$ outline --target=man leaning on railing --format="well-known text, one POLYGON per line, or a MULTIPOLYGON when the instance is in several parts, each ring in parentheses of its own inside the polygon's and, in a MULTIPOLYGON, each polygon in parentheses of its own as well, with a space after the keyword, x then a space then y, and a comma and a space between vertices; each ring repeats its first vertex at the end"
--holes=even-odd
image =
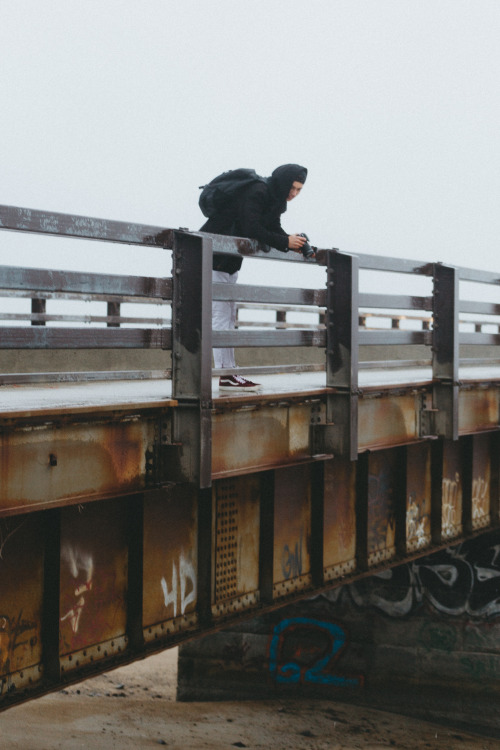
MULTIPOLYGON (((280 216, 286 211, 287 203, 295 198, 301 192, 307 176, 307 169, 297 164, 286 164, 275 169, 270 177, 262 178, 251 170, 237 170, 225 173, 208 185, 200 198, 200 207, 209 218, 199 231, 225 235, 251 238, 284 252, 291 250, 300 253, 307 240, 303 234, 287 234, 281 226, 280 216), (207 191, 213 200, 208 211, 202 204, 204 195, 207 191)), ((236 283, 242 262, 242 257, 214 253, 213 259, 213 281, 220 283, 236 283)), ((236 320, 236 303, 232 301, 212 301, 213 330, 234 329, 236 320)), ((233 392, 255 392, 260 390, 261 386, 237 374, 222 375, 219 380, 219 390, 233 392)), ((213 349, 215 369, 236 369, 234 348, 213 349)))

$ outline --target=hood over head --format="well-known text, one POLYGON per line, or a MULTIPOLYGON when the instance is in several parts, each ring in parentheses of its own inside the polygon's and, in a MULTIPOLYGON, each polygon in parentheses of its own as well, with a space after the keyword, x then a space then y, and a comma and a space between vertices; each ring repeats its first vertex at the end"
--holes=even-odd
POLYGON ((280 201, 284 201, 286 209, 286 200, 294 181, 305 183, 307 176, 307 169, 297 164, 285 164, 277 168, 273 171, 271 176, 267 181, 274 194, 280 201))

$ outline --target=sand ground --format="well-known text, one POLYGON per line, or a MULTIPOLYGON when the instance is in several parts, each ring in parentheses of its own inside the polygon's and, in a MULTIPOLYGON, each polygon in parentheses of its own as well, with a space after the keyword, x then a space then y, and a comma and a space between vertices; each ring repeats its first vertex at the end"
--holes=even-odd
POLYGON ((408 750, 500 750, 500 740, 487 738, 454 729, 380 711, 324 700, 277 699, 272 701, 193 703, 179 703, 175 701, 177 649, 171 650, 89 680, 56 693, 7 710, 0 715, 0 750, 72 750, 92 748, 98 750, 134 750, 164 746, 172 750, 193 750, 245 748, 272 748, 276 750, 337 750, 393 748, 408 750))

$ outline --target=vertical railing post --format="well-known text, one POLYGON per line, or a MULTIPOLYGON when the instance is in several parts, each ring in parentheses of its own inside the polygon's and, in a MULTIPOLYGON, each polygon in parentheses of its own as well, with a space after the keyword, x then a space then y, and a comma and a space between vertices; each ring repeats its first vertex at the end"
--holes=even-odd
POLYGON ((279 325, 275 326, 278 328, 282 327, 279 324, 285 324, 284 328, 285 326, 286 328, 286 314, 287 316, 286 310, 278 310, 277 309, 275 319, 276 317, 276 323, 279 325))
MULTIPOLYGON (((120 315, 121 306, 119 302, 107 301, 107 317, 119 317, 120 315)), ((108 322, 106 327, 111 327, 116 328, 120 327, 120 322, 108 322)))
POLYGON ((181 476, 187 481, 192 482, 203 488, 211 486, 211 404, 212 350, 212 241, 208 238, 176 230, 174 234, 173 269, 172 344, 172 397, 180 402, 174 416, 174 441, 180 445, 179 457, 181 476))
MULTIPOLYGON (((31 298, 31 310, 32 314, 46 314, 46 300, 38 298, 31 298)), ((38 321, 32 320, 31 323, 32 326, 44 326, 46 325, 45 321, 41 320, 38 321)))
POLYGON ((326 365, 326 386, 335 390, 327 399, 327 423, 333 426, 329 432, 334 439, 329 443, 333 451, 356 461, 358 453, 358 368, 359 263, 357 257, 332 250, 327 252, 326 365))
POLYGON ((326 423, 315 425, 313 435, 313 448, 316 453, 334 453, 356 461, 358 454, 358 409, 359 287, 359 262, 356 256, 345 254, 333 249, 325 252, 325 262, 327 275, 325 320, 326 332, 326 386, 330 389, 326 401, 326 423))
POLYGON ((432 352, 434 429, 437 436, 453 440, 458 440, 458 397, 459 385, 458 381, 459 359, 459 276, 456 268, 435 263, 434 270, 433 316, 434 320, 432 352))

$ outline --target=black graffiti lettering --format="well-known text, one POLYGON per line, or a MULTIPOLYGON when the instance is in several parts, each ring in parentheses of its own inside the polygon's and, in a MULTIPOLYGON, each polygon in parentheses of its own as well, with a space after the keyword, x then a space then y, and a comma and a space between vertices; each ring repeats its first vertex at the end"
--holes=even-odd
POLYGON ((500 616, 500 547, 498 532, 494 531, 458 545, 349 585, 343 588, 358 606, 373 606, 387 614, 396 617, 408 614, 426 601, 441 613, 457 616, 464 614, 479 618, 500 616))

